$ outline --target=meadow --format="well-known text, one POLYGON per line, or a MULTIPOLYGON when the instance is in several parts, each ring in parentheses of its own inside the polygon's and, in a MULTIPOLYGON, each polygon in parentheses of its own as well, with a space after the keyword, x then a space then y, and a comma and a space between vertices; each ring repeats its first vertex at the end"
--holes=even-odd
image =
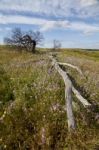
POLYGON ((33 54, 29 52, 21 51, 14 48, 4 47, 6 46, 0 46, 0 149, 3 150, 7 149, 8 150, 99 150, 99 110, 98 105, 99 107, 99 51, 94 50, 68 49, 62 49, 58 51, 54 51, 49 49, 38 49, 37 53, 33 54), (96 106, 95 109, 90 112, 86 109, 78 102, 74 94, 73 99, 77 108, 74 111, 77 127, 75 132, 71 133, 68 132, 66 110, 64 109, 65 105, 64 87, 64 83, 61 77, 57 72, 51 65, 51 61, 48 56, 52 54, 56 56, 59 62, 66 62, 79 67, 83 71, 84 76, 79 75, 77 71, 69 67, 65 67, 74 85, 88 101, 92 104, 96 106))

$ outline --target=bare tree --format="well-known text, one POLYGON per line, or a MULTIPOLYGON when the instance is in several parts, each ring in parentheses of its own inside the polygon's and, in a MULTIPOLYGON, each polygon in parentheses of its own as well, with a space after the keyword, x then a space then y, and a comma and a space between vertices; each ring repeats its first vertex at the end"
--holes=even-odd
POLYGON ((61 42, 58 40, 54 40, 53 43, 53 50, 59 50, 61 47, 61 42))
POLYGON ((25 32, 22 32, 20 28, 14 28, 16 29, 12 30, 11 37, 9 38, 4 38, 4 43, 8 45, 15 46, 23 47, 24 48, 28 51, 33 51, 31 52, 35 53, 36 47, 37 45, 41 43, 43 39, 44 39, 42 34, 38 31, 36 32, 30 31, 23 33, 25 32))

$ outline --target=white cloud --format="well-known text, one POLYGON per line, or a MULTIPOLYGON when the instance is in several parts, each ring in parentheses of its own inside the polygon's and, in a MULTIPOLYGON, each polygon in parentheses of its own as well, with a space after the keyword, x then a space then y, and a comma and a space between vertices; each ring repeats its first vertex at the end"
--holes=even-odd
POLYGON ((96 32, 99 32, 99 26, 95 24, 94 25, 86 24, 88 23, 79 22, 75 22, 71 24, 70 28, 74 30, 82 31, 83 33, 88 34, 96 32))
POLYGON ((32 25, 34 24, 37 25, 41 25, 46 23, 46 20, 42 19, 40 19, 29 17, 18 15, 0 15, 0 24, 12 24, 10 23, 15 24, 25 24, 30 25, 28 24, 32 25))
POLYGON ((81 0, 81 5, 84 6, 91 6, 99 4, 98 3, 98 1, 96 0, 81 0))
POLYGON ((42 14, 51 15, 58 16, 58 15, 62 16, 66 16, 70 15, 70 9, 69 9, 71 4, 71 0, 70 1, 70 2, 67 0, 27 0, 29 1, 23 0, 13 0, 15 1, 9 0, 3 0, 1 1, 0 2, 0 10, 5 10, 3 11, 7 10, 8 11, 13 10, 21 12, 22 11, 35 13, 42 14))
MULTIPOLYGON (((18 15, 0 15, 0 24, 22 24, 33 25, 37 25, 39 27, 40 31, 44 31, 56 29, 63 29, 67 30, 66 29, 79 31, 84 33, 87 34, 97 32, 99 32, 99 26, 95 24, 91 25, 83 22, 77 22, 73 21, 71 22, 67 20, 63 21, 56 21, 43 19, 31 17, 29 17, 18 15)), ((5 29, 8 30, 10 30, 10 28, 5 29)))
POLYGON ((47 15, 61 16, 66 17, 74 16, 74 15, 78 17, 89 17, 98 16, 99 18, 99 1, 97 0, 27 0, 29 1, 23 0, 0 0, 0 10, 4 10, 3 11, 7 10, 10 11, 8 10, 22 11, 35 13, 47 15))
POLYGON ((43 31, 51 30, 54 29, 58 29, 56 28, 60 29, 58 28, 62 29, 66 29, 70 27, 70 22, 68 21, 46 21, 46 24, 43 25, 40 30, 43 31))
POLYGON ((99 0, 77 0, 81 2, 77 4, 78 9, 77 7, 76 9, 79 15, 77 15, 81 18, 87 18, 92 17, 94 19, 98 20, 99 16, 99 0))

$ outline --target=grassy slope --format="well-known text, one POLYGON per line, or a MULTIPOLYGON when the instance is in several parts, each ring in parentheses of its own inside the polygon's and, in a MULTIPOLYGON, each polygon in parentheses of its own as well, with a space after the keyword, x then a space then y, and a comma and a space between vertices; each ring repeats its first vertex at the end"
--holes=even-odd
MULTIPOLYGON (((0 115, 2 116, 4 110, 8 110, 7 114, 1 122, 1 140, 0 138, 1 145, 1 149, 13 150, 14 149, 19 150, 23 150, 27 149, 32 150, 32 149, 39 150, 40 148, 46 150, 93 150, 99 148, 99 144, 98 139, 99 139, 98 126, 98 121, 93 119, 93 117, 97 112, 91 114, 86 111, 82 106, 78 108, 78 111, 74 111, 76 117, 77 125, 77 131, 71 135, 69 134, 67 129, 66 112, 61 108, 65 106, 64 91, 64 84, 60 77, 55 70, 51 69, 51 64, 47 56, 48 54, 43 52, 33 55, 30 53, 25 52, 8 51, 7 48, 0 47, 0 82, 1 86, 0 90, 0 94, 3 95, 1 98, 2 103, 0 105, 1 110, 0 115), (42 134, 44 134, 46 138, 45 142, 46 144, 42 145, 42 134), (43 133, 43 128, 46 131, 43 133), (13 104, 11 107, 11 102, 13 104)), ((69 62, 80 67, 84 73, 85 78, 79 76, 77 72, 72 69, 66 68, 68 70, 69 74, 73 81, 76 88, 78 88, 84 97, 85 97, 94 104, 99 102, 99 51, 92 52, 88 51, 70 50, 63 50, 60 52, 56 52, 58 60, 62 62, 69 62)), ((74 102, 75 100, 77 107, 78 105, 78 100, 73 96, 74 102)))

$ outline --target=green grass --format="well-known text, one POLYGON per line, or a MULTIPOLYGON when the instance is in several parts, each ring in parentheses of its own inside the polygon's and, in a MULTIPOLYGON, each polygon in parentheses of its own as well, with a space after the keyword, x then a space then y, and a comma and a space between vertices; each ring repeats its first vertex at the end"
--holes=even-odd
POLYGON ((80 58, 84 58, 96 61, 99 61, 99 51, 97 50, 98 51, 94 50, 83 50, 77 49, 79 50, 73 49, 62 49, 62 51, 61 55, 72 56, 79 57, 80 58))
MULTIPOLYGON (((98 112, 98 108, 95 112, 90 113, 80 105, 77 110, 79 111, 74 110, 75 115, 77 124, 77 129, 74 134, 68 132, 66 112, 62 109, 65 105, 64 88, 64 84, 60 76, 55 70, 51 68, 51 63, 48 57, 50 50, 47 52, 44 48, 43 50, 39 49, 40 52, 33 54, 22 51, 23 52, 17 52, 14 48, 12 49, 2 46, 0 49, 0 97, 0 101, 2 98, 2 103, 0 103, 0 115, 1 117, 6 109, 7 113, 1 122, 0 127, 0 140, 1 150, 39 150, 39 149, 46 150, 97 150, 99 147, 99 143, 98 120, 94 120, 94 116, 98 112), (42 134, 46 135, 45 136, 45 143, 42 144, 42 134)), ((68 62, 75 65, 79 66, 82 70, 84 74, 85 78, 81 77, 76 71, 67 67, 66 68, 73 81, 76 88, 79 89, 83 96, 89 100, 93 104, 99 103, 99 59, 99 51, 73 50, 62 50, 56 52, 58 60, 62 62, 68 62)), ((78 107, 78 101, 73 94, 73 99, 78 107)))

